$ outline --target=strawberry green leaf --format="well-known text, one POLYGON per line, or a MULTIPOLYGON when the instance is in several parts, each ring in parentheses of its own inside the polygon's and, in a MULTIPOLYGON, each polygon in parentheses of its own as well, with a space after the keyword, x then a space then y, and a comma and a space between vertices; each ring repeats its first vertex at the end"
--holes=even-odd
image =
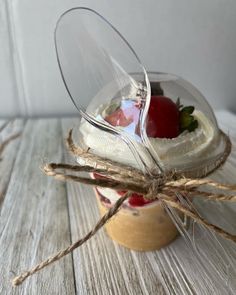
POLYGON ((188 126, 187 130, 190 132, 194 131, 198 126, 198 122, 199 121, 195 120, 188 126))
POLYGON ((181 111, 181 113, 183 113, 192 114, 194 111, 194 107, 192 106, 188 106, 184 107, 181 111))
POLYGON ((190 115, 185 114, 181 114, 180 118, 181 128, 181 129, 185 129, 186 128, 194 121, 194 117, 190 115))
POLYGON ((186 130, 190 132, 194 131, 198 126, 198 122, 194 117, 192 114, 194 111, 194 107, 192 106, 187 106, 180 110, 180 131, 183 132, 186 130))

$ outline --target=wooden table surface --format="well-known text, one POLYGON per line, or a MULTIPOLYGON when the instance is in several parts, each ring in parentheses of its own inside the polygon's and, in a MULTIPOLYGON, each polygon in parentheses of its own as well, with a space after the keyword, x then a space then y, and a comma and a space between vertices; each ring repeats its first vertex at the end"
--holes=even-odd
MULTIPOLYGON (((69 255, 26 280, 21 286, 13 288, 10 280, 17 274, 31 267, 86 234, 99 219, 99 215, 94 194, 91 187, 74 183, 64 183, 44 175, 40 169, 43 163, 55 161, 59 162, 63 161, 73 163, 74 159, 68 155, 64 143, 68 129, 78 123, 78 119, 68 119, 13 120, 0 134, 0 143, 11 135, 21 131, 21 136, 11 141, 2 151, 0 158, 0 294, 102 294, 130 294, 134 295, 145 294, 221 294, 236 294, 236 246, 231 242, 226 241, 207 232, 203 228, 196 226, 195 241, 195 247, 190 246, 181 236, 169 246, 159 251, 143 253, 128 250, 111 241, 106 235, 104 229, 100 230, 92 239, 69 255)), ((199 200, 199 210, 212 221, 235 233, 236 217, 236 204, 219 204, 215 205, 209 202, 199 200)), ((214 174, 214 179, 236 183, 236 151, 234 145, 232 154, 227 162, 221 170, 214 174)), ((236 141, 236 116, 225 111, 217 112, 219 123, 223 130, 229 133, 235 145, 236 141)), ((4 120, 0 120, 0 127, 4 124, 4 120)))

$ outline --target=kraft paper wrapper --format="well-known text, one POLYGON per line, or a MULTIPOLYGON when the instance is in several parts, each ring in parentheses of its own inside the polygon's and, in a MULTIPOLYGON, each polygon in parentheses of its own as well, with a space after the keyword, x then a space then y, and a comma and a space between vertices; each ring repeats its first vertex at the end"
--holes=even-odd
MULTIPOLYGON (((177 236, 179 232, 171 220, 168 214, 162 206, 160 201, 154 204, 141 207, 135 207, 134 210, 123 208, 105 225, 106 230, 111 239, 124 246, 130 249, 140 251, 145 251, 158 250, 172 242, 177 236)), ((100 197, 95 189, 95 192, 101 216, 103 216, 108 210, 100 200, 100 197)))

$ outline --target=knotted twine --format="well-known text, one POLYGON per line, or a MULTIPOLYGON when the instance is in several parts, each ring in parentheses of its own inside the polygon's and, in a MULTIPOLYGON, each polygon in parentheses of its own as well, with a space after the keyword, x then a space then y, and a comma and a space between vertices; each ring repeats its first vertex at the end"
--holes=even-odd
MULTIPOLYGON (((199 215, 195 210, 185 206, 175 197, 178 192, 183 196, 196 197, 203 197, 208 200, 219 201, 236 202, 236 195, 231 193, 236 193, 236 185, 225 184, 214 181, 210 179, 191 178, 174 171, 153 176, 148 175, 132 167, 109 160, 98 156, 74 144, 72 137, 72 130, 70 130, 67 140, 67 146, 71 153, 79 158, 80 165, 73 165, 62 163, 54 163, 46 164, 43 168, 44 173, 57 179, 63 181, 73 181, 85 184, 118 190, 123 190, 127 191, 125 195, 119 198, 117 201, 97 223, 93 229, 86 235, 65 249, 60 251, 53 256, 40 263, 30 270, 23 273, 13 279, 12 284, 15 286, 20 285, 25 279, 49 265, 67 255, 87 241, 115 215, 116 215, 124 202, 134 192, 144 196, 148 200, 160 199, 166 205, 176 209, 186 216, 191 218, 200 224, 224 237, 226 239, 236 242, 236 235, 227 232, 221 228, 210 223, 199 215), (93 179, 63 172, 57 171, 60 169, 76 172, 88 172, 101 174, 105 178, 93 179), (213 188, 217 189, 217 193, 209 192, 209 188, 213 188)), ((202 177, 215 170, 221 166, 226 160, 231 150, 231 143, 229 137, 221 131, 221 133, 226 143, 226 147, 224 153, 216 162, 214 168, 210 171, 206 170, 202 173, 202 177)))

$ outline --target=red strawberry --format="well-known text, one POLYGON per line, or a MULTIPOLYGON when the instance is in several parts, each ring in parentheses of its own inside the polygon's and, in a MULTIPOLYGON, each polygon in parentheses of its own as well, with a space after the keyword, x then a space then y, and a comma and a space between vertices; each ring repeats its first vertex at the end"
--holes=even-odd
POLYGON ((163 96, 152 96, 151 99, 148 113, 147 124, 147 134, 149 137, 168 138, 173 138, 177 137, 180 133, 179 128, 179 110, 177 105, 170 98, 163 96))

